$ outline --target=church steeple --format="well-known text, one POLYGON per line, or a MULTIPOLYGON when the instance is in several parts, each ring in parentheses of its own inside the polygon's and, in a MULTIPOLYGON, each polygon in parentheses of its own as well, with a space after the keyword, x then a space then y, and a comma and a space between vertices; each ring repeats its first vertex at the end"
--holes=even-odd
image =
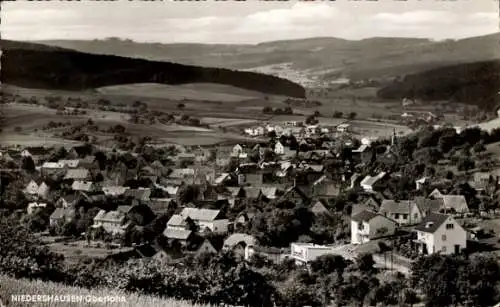
POLYGON ((394 146, 396 142, 396 130, 397 129, 393 128, 393 133, 391 139, 391 146, 394 146))

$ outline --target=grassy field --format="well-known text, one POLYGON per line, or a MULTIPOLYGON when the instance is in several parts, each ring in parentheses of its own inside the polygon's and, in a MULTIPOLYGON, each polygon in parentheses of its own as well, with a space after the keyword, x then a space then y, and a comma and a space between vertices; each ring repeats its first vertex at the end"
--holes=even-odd
POLYGON ((65 307, 82 306, 82 303, 70 302, 64 302, 60 303, 54 302, 50 303, 46 302, 42 303, 11 302, 11 295, 77 295, 84 298, 89 297, 117 297, 120 302, 110 303, 104 303, 100 302, 94 303, 85 303, 84 305, 89 307, 94 306, 98 307, 110 306, 137 307, 135 306, 161 307, 209 307, 209 305, 194 305, 188 302, 180 301, 172 299, 165 299, 156 297, 120 292, 108 289, 91 290, 75 287, 71 287, 49 282, 22 280, 15 279, 4 276, 0 276, 0 300, 8 306, 24 306, 65 307))
POLYGON ((145 83, 143 84, 120 85, 114 86, 104 87, 97 89, 97 92, 108 95, 126 95, 168 99, 177 100, 198 100, 222 102, 235 102, 264 96, 264 94, 254 91, 247 90, 225 85, 203 83, 197 84, 169 85, 145 83))

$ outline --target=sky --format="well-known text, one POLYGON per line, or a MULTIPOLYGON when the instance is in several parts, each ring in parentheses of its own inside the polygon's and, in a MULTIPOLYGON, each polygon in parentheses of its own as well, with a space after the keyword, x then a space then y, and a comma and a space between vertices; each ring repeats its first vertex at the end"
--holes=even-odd
POLYGON ((346 0, 305 2, 289 1, 268 1, 248 0, 244 2, 210 0, 199 2, 159 1, 117 1, 22 1, 2 2, 0 32, 3 39, 20 40, 77 39, 103 39, 109 37, 125 38, 140 42, 179 43, 202 43, 251 44, 268 41, 324 36, 351 39, 359 39, 373 37, 414 37, 436 39, 453 39, 490 34, 499 31, 499 5, 497 0, 406 0, 352 1, 346 0))

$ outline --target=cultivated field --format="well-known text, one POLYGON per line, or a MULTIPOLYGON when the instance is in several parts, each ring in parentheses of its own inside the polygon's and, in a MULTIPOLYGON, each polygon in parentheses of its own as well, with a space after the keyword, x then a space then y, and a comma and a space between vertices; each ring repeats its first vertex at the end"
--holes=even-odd
POLYGON ((90 290, 76 287, 71 287, 58 284, 51 282, 34 281, 26 280, 19 280, 4 276, 0 276, 0 300, 8 306, 20 306, 24 307, 29 306, 58 307, 73 307, 82 306, 82 303, 73 303, 69 302, 59 303, 33 303, 11 302, 11 295, 34 295, 38 294, 43 295, 77 295, 83 297, 91 296, 96 297, 124 297, 125 302, 115 303, 85 303, 84 306, 95 307, 119 306, 124 307, 186 307, 208 307, 211 305, 202 305, 171 299, 166 299, 150 296, 120 292, 115 290, 107 289, 90 290))
POLYGON ((158 98, 176 100, 196 100, 222 102, 236 102, 264 96, 264 94, 254 91, 247 90, 225 85, 202 83, 196 84, 171 85, 148 83, 137 84, 110 86, 97 89, 97 92, 106 95, 120 95, 139 96, 151 98, 158 98))

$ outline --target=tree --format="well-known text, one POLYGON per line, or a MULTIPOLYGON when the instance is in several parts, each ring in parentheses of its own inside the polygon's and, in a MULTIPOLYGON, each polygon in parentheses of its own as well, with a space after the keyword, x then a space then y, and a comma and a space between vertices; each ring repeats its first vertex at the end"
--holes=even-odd
POLYGON ((333 116, 335 118, 342 118, 343 116, 343 112, 339 111, 334 111, 333 116))
POLYGON ((348 119, 352 120, 356 118, 357 117, 357 113, 355 112, 350 112, 348 115, 348 119))
POLYGON ((177 107, 179 110, 184 110, 186 106, 185 105, 184 103, 179 103, 178 102, 177 107))
POLYGON ((375 263, 372 255, 370 254, 362 254, 357 260, 357 266, 360 271, 368 273, 375 271, 375 269, 374 267, 375 263))
POLYGON ((26 170, 27 172, 32 173, 36 170, 35 168, 35 164, 31 156, 27 156, 22 159, 22 169, 26 170))
POLYGON ((262 111, 264 114, 269 114, 273 112, 273 109, 271 107, 267 106, 265 106, 262 111))

